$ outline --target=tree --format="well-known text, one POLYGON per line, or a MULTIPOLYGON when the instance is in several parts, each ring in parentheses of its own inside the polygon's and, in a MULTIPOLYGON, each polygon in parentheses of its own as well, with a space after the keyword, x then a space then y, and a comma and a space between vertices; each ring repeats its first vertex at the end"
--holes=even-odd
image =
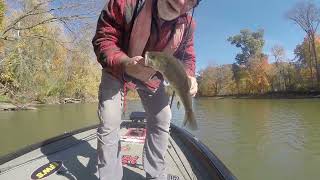
POLYGON ((264 30, 260 29, 256 32, 252 32, 248 29, 240 30, 240 34, 233 36, 229 37, 228 40, 231 44, 237 46, 235 47, 241 48, 241 53, 237 54, 235 60, 236 58, 236 63, 239 65, 247 65, 249 58, 258 54, 261 54, 265 42, 263 38, 264 34, 264 30))
MULTIPOLYGON (((5 11, 5 5, 4 0, 0 0, 0 31, 2 31, 4 23, 3 23, 5 11)), ((4 51, 3 48, 4 45, 3 40, 0 39, 0 64, 4 56, 3 51, 4 51)))
POLYGON ((269 90, 270 84, 268 79, 268 75, 269 65, 267 56, 261 55, 263 56, 254 56, 249 59, 248 63, 247 72, 247 76, 246 80, 247 84, 247 89, 249 93, 258 94, 256 93, 261 94, 265 93, 269 90))
POLYGON ((232 76, 234 81, 235 81, 236 84, 237 94, 240 94, 240 85, 241 85, 240 83, 242 78, 241 75, 241 70, 240 66, 239 66, 235 63, 233 63, 232 66, 232 70, 233 76, 232 76))
POLYGON ((199 91, 200 95, 206 96, 210 96, 225 95, 234 94, 234 82, 232 78, 232 69, 231 65, 221 65, 219 66, 209 66, 204 69, 200 71, 200 76, 198 77, 199 85, 199 91))
MULTIPOLYGON (((312 88, 315 88, 314 83, 316 75, 316 65, 314 61, 312 60, 314 59, 312 54, 310 41, 308 39, 306 37, 302 43, 297 45, 294 51, 295 57, 297 61, 298 64, 300 65, 299 68, 303 68, 308 69, 308 72, 304 71, 304 77, 306 77, 310 83, 312 85, 308 85, 312 88)), ((318 41, 316 41, 316 46, 317 50, 316 52, 320 52, 319 46, 320 48, 320 42, 318 41)), ((320 55, 319 53, 316 54, 319 55, 320 55)))
POLYGON ((232 68, 234 80, 235 80, 237 87, 239 93, 260 93, 264 92, 268 89, 269 85, 266 75, 265 65, 268 61, 266 56, 262 52, 263 47, 265 42, 263 36, 265 32, 261 29, 256 32, 252 32, 246 29, 240 31, 240 34, 233 36, 229 37, 228 40, 231 44, 237 46, 235 47, 241 48, 241 53, 237 54, 235 58, 236 62, 234 63, 232 68), (260 73, 254 68, 261 69, 260 73))
POLYGON ((6 94, 9 92, 11 98, 45 101, 51 100, 56 101, 60 98, 67 97, 79 97, 85 99, 88 97, 94 97, 97 91, 97 84, 100 72, 99 67, 96 63, 94 55, 90 48, 86 48, 91 45, 92 32, 94 28, 91 24, 95 24, 96 18, 93 13, 99 13, 99 10, 92 10, 95 1, 73 0, 31 0, 27 1, 17 0, 13 0, 8 2, 13 8, 8 8, 6 15, 6 23, 4 27, 0 32, 0 40, 5 41, 5 56, 3 60, 0 64, 0 90, 5 88, 6 94), (95 18, 90 21, 91 16, 95 18))
MULTIPOLYGON (((0 33, 0 38, 9 41, 17 40, 15 35, 17 31, 21 31, 28 30, 39 27, 44 24, 48 24, 52 23, 59 24, 65 28, 65 31, 69 32, 71 36, 72 35, 77 36, 77 31, 83 28, 87 27, 89 21, 95 19, 100 9, 97 4, 97 0, 68 0, 33 0, 25 1, 15 0, 11 0, 10 3, 17 8, 9 14, 12 15, 17 14, 12 18, 10 18, 8 23, 3 29, 0 33)), ((35 35, 31 37, 45 39, 50 37, 44 36, 37 36, 35 35)))
POLYGON ((307 35, 307 38, 311 46, 310 53, 315 64, 316 74, 317 79, 318 87, 320 87, 320 70, 318 64, 319 64, 317 55, 316 46, 316 34, 320 21, 320 8, 312 1, 304 1, 296 4, 291 10, 287 12, 287 18, 291 20, 297 24, 307 35))
POLYGON ((4 0, 0 0, 0 28, 2 28, 4 16, 5 10, 5 5, 4 0))
MULTIPOLYGON (((283 47, 279 45, 276 45, 271 48, 271 54, 274 58, 274 60, 275 62, 273 67, 275 79, 273 79, 271 83, 273 84, 273 90, 277 90, 284 91, 286 90, 285 71, 286 59, 286 53, 283 47)), ((271 76, 271 71, 270 74, 271 76)))

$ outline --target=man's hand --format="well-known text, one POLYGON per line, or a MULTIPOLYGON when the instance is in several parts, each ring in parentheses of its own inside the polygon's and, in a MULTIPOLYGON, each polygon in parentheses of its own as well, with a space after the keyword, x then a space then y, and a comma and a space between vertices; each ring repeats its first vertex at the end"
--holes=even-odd
POLYGON ((194 97, 195 97, 196 94, 198 90, 198 84, 196 78, 191 76, 188 76, 188 77, 190 81, 190 91, 189 91, 191 96, 194 97))
POLYGON ((123 60, 123 64, 125 65, 125 70, 127 74, 141 81, 145 82, 149 81, 152 76, 157 72, 150 67, 145 66, 144 63, 145 62, 143 57, 141 56, 134 56, 136 57, 129 58, 129 57, 123 60))
POLYGON ((124 64, 126 66, 130 65, 134 65, 138 63, 139 62, 143 61, 144 63, 144 58, 141 56, 135 56, 131 58, 127 57, 126 57, 121 60, 122 64, 124 64))

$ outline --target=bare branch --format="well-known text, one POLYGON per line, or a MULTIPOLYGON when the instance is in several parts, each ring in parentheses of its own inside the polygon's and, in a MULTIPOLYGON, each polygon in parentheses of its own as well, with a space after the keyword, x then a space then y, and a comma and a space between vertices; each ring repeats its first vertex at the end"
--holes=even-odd
POLYGON ((320 20, 320 8, 316 6, 316 4, 312 1, 304 1, 306 2, 301 2, 299 3, 287 13, 287 18, 291 20, 297 24, 306 32, 308 40, 310 43, 311 47, 309 50, 312 55, 311 59, 313 59, 315 64, 315 67, 317 75, 318 86, 320 87, 320 69, 318 65, 318 57, 316 49, 315 40, 316 42, 316 33, 319 26, 320 20))
POLYGON ((88 2, 84 3, 79 2, 75 3, 62 4, 58 7, 50 6, 50 8, 45 8, 44 5, 52 3, 57 0, 46 0, 37 4, 32 8, 24 13, 18 17, 11 23, 5 28, 1 34, 1 39, 3 39, 10 30, 28 30, 43 24, 50 23, 57 21, 62 22, 71 33, 72 31, 68 24, 69 22, 78 21, 88 20, 97 16, 96 11, 90 10, 88 6, 88 2), (27 18, 35 17, 40 16, 41 21, 37 22, 27 22, 32 24, 22 27, 18 27, 19 22, 27 21, 27 18), (87 10, 82 12, 81 8, 87 10), (82 13, 87 12, 89 13, 82 13))

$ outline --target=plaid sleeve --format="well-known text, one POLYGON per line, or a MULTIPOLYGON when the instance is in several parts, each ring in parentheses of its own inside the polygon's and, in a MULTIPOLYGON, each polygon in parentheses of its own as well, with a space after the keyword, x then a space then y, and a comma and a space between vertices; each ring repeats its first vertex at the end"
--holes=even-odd
POLYGON ((120 58, 126 54, 121 50, 121 41, 123 34, 122 34, 124 27, 125 20, 124 15, 124 7, 125 5, 124 0, 110 0, 102 11, 100 15, 98 20, 96 32, 92 42, 94 49, 96 55, 99 63, 104 67, 109 66, 109 67, 116 66, 120 66, 120 58))
POLYGON ((185 66, 186 73, 190 76, 195 76, 195 58, 194 39, 194 33, 195 25, 194 21, 192 21, 191 26, 189 32, 185 32, 185 34, 182 42, 178 50, 175 54, 175 56, 183 62, 185 66))

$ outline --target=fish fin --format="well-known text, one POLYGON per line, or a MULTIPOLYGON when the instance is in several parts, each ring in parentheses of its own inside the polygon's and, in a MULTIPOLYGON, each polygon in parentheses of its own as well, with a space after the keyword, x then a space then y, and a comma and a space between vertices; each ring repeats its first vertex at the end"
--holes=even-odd
POLYGON ((188 86, 190 90, 191 88, 191 79, 189 78, 187 78, 188 82, 188 86))
POLYGON ((149 52, 147 52, 145 53, 144 62, 144 66, 149 66, 149 52))
POLYGON ((177 101, 177 108, 179 111, 180 107, 180 101, 177 101))
POLYGON ((192 110, 190 111, 186 111, 185 114, 185 118, 183 124, 185 127, 187 124, 187 128, 188 127, 192 130, 197 130, 198 128, 194 113, 192 110))

